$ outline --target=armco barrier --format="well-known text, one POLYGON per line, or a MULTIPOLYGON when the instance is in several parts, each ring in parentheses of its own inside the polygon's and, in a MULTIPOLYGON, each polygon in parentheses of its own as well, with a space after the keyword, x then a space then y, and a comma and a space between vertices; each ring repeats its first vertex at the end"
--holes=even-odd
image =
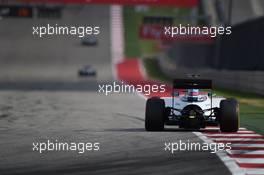
POLYGON ((194 69, 179 67, 174 63, 173 63, 167 58, 162 55, 160 55, 158 61, 159 61, 159 65, 163 73, 172 78, 181 78, 186 77, 187 74, 197 74, 201 75, 202 78, 205 78, 212 79, 215 87, 227 88, 228 89, 237 90, 256 93, 264 95, 264 71, 239 71, 223 70, 205 69, 201 68, 197 69, 194 69))

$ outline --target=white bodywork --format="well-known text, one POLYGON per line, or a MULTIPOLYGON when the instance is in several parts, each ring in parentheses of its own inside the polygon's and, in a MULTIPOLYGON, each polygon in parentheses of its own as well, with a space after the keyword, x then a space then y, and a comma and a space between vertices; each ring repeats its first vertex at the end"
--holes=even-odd
MULTIPOLYGON (((211 104, 211 97, 207 95, 198 95, 201 97, 205 98, 205 100, 200 102, 190 102, 184 101, 185 95, 179 95, 181 96, 174 97, 174 105, 172 105, 172 97, 162 97, 162 99, 164 99, 166 108, 167 107, 174 107, 174 108, 182 110, 185 106, 190 105, 196 105, 200 107, 203 110, 209 109, 217 107, 218 109, 220 106, 220 101, 226 98, 220 97, 212 97, 212 107, 211 104)), ((211 113, 210 109, 209 111, 204 112, 204 115, 210 115, 211 113)), ((180 112, 176 111, 173 112, 177 115, 180 115, 180 112)))

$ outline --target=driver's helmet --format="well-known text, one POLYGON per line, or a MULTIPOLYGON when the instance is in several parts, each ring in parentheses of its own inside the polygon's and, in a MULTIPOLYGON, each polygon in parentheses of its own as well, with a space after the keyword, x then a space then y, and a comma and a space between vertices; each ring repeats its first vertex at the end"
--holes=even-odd
POLYGON ((199 89, 188 89, 187 91, 187 95, 193 97, 199 96, 199 89))

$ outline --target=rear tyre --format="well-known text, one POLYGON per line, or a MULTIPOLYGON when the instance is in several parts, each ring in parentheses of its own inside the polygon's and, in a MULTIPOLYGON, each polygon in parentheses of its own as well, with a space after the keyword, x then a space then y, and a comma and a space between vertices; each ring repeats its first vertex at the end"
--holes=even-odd
POLYGON ((145 121, 145 129, 148 131, 160 131, 164 130, 164 126, 165 112, 166 114, 165 108, 165 104, 164 100, 159 98, 160 97, 151 97, 153 98, 149 98, 146 103, 145 121))
POLYGON ((231 99, 222 100, 220 103, 220 111, 219 109, 220 117, 220 130, 223 132, 237 132, 239 128, 239 105, 236 99, 230 98, 231 99))

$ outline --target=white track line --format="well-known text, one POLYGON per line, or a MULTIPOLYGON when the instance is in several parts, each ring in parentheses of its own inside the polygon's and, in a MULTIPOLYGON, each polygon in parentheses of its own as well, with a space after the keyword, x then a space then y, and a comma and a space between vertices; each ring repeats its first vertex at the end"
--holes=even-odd
POLYGON ((238 137, 236 136, 241 137, 264 137, 262 135, 253 133, 251 134, 222 134, 218 133, 220 134, 205 134, 206 136, 211 138, 214 137, 222 137, 220 136, 229 137, 238 137))
POLYGON ((264 173, 264 169, 254 168, 244 168, 245 174, 250 175, 263 175, 264 173))
POLYGON ((257 154, 262 155, 263 154, 264 156, 264 150, 259 151, 247 150, 228 150, 226 151, 230 154, 257 154))
POLYGON ((261 134, 253 133, 233 133, 227 134, 229 133, 224 133, 218 132, 220 133, 210 133, 212 134, 208 133, 204 133, 204 135, 212 137, 215 136, 228 136, 230 137, 235 136, 233 137, 238 136, 263 136, 261 134))
MULTIPOLYGON (((204 129, 205 130, 220 130, 220 128, 219 127, 209 126, 204 129)), ((239 131, 248 131, 246 128, 242 127, 241 128, 240 126, 239 131)))
POLYGON ((124 59, 124 52, 123 25, 123 20, 122 7, 118 5, 112 5, 110 9, 110 17, 111 27, 110 31, 111 35, 111 52, 112 68, 112 72, 114 79, 117 79, 116 64, 120 62, 124 59))
MULTIPOLYGON (((254 144, 255 141, 264 141, 263 136, 254 132, 250 131, 245 128, 240 128, 238 133, 224 133, 218 132, 213 133, 207 132, 200 133, 204 135, 205 139, 203 137, 199 137, 203 140, 209 140, 213 142, 222 141, 228 142, 241 141, 242 143, 237 144, 232 143, 231 148, 235 150, 227 150, 225 154, 225 152, 217 153, 219 157, 229 169, 233 174, 259 175, 264 174, 264 157, 263 159, 264 153, 264 144, 254 144), (242 142, 252 141, 253 143, 247 144, 242 142)), ((212 130, 215 128, 209 128, 212 130)))
POLYGON ((257 134, 253 131, 246 130, 244 131, 240 131, 233 133, 221 133, 219 130, 215 132, 207 131, 202 131, 203 133, 207 135, 218 134, 230 135, 231 134, 257 134))
POLYGON ((264 159, 262 158, 233 158, 239 163, 250 163, 255 164, 256 163, 260 164, 264 164, 264 159))
POLYGON ((239 143, 237 144, 232 144, 232 147, 263 147, 264 149, 264 144, 247 144, 239 143))
POLYGON ((220 140, 229 141, 239 141, 243 142, 244 141, 253 141, 251 142, 256 141, 264 141, 264 139, 262 138, 231 138, 225 137, 227 138, 211 138, 212 140, 217 141, 222 141, 220 140))
MULTIPOLYGON (((239 175, 245 175, 245 173, 237 164, 234 159, 229 157, 226 153, 227 152, 220 152, 216 153, 217 155, 228 168, 231 172, 232 174, 239 175)), ((203 134, 204 133, 198 132, 192 132, 202 140, 207 143, 214 143, 214 142, 203 134)))
MULTIPOLYGON (((264 144, 246 144, 240 143, 242 144, 232 144, 230 147, 237 150, 227 150, 227 152, 219 152, 215 154, 220 158, 233 174, 237 175, 241 174, 248 175, 254 174, 257 175, 264 174, 264 172, 262 168, 264 160, 262 156, 264 152, 262 148, 264 149, 264 144), (262 150, 254 150, 257 148, 262 150), (257 166, 259 168, 253 168, 257 166)), ((239 131, 236 133, 221 133, 219 130, 217 133, 217 127, 207 127, 204 132, 198 133, 200 132, 194 132, 197 136, 205 142, 213 143, 213 142, 222 140, 227 141, 256 141, 263 140, 263 136, 252 131, 250 131, 245 128, 239 128, 239 131), (252 138, 242 138, 244 137, 254 137, 252 138), (215 130, 216 132, 211 132, 215 130)))

